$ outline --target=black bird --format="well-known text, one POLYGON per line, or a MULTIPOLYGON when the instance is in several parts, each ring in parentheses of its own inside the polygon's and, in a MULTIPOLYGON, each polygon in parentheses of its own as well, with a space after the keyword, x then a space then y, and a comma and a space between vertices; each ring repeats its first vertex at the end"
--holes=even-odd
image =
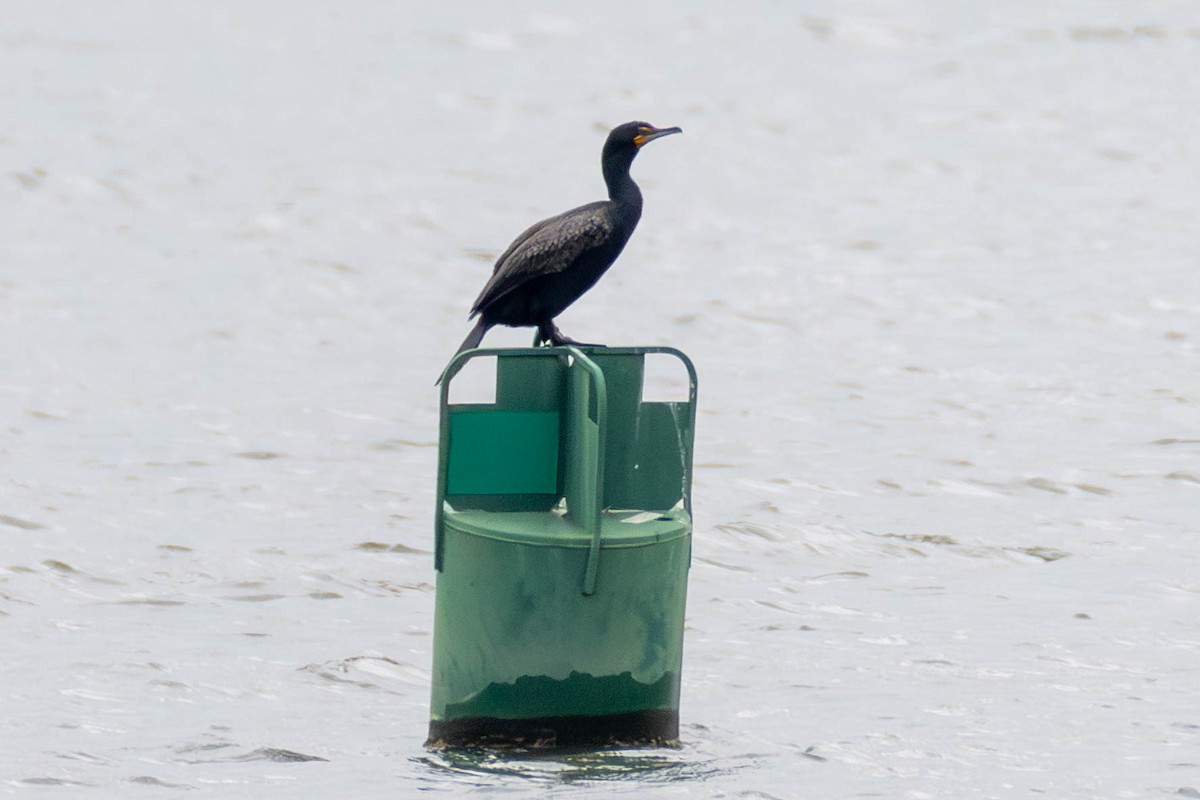
POLYGON ((640 148, 656 138, 682 132, 679 127, 657 128, 645 122, 635 121, 618 126, 609 133, 602 151, 602 169, 610 200, 590 203, 534 224, 517 237, 496 261, 493 274, 471 307, 470 317, 479 319, 456 353, 477 347, 488 330, 495 325, 538 327, 535 344, 580 344, 562 334, 553 319, 596 283, 619 255, 637 225, 642 211, 642 194, 628 172, 640 148))

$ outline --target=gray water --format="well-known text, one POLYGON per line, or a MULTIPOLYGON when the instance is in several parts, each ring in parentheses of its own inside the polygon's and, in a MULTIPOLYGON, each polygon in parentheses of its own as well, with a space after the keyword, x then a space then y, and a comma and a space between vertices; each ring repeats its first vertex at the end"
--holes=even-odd
MULTIPOLYGON (((1200 297, 1197 292, 1200 155, 1200 21, 1191 2, 610 2, 79 2, 10 2, 0 26, 0 247, 0 794, 27 797, 479 797, 946 798, 1200 797, 1200 297), (637 118, 686 130, 646 149, 634 168, 647 199, 642 225, 615 269, 559 322, 576 339, 681 347, 700 369, 695 551, 690 583, 680 748, 535 758, 433 755, 422 750, 428 711, 437 374, 468 327, 465 313, 500 250, 531 221, 602 196, 597 154, 607 127, 637 118)), ((529 331, 495 330, 487 344, 526 345, 529 331)))

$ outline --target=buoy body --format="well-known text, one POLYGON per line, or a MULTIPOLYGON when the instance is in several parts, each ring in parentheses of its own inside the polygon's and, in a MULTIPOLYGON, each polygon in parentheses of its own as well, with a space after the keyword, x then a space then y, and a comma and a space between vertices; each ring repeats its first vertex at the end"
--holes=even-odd
POLYGON ((450 404, 448 386, 443 387, 436 554, 437 580, 429 746, 571 746, 595 744, 670 744, 678 738, 684 612, 691 543, 690 477, 695 407, 695 373, 685 355, 668 348, 566 348, 472 351, 459 358, 496 356, 496 401, 483 404, 450 404), (646 354, 663 353, 679 358, 687 368, 690 384, 686 401, 644 402, 641 395, 646 354))

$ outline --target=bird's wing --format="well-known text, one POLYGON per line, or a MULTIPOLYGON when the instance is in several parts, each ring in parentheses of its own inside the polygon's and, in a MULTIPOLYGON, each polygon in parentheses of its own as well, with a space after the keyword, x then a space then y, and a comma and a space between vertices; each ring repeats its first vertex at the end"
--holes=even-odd
POLYGON ((492 277, 484 287, 471 309, 471 317, 534 277, 559 272, 570 266, 583 253, 607 241, 614 233, 616 226, 610 215, 604 212, 607 203, 597 201, 536 223, 519 235, 497 260, 492 277))

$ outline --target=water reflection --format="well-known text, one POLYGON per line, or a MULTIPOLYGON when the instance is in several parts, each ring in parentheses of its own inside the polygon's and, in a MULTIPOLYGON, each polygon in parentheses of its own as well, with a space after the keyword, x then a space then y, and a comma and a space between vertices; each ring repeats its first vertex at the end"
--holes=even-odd
POLYGON ((711 763, 684 749, 559 750, 552 752, 511 751, 503 752, 481 749, 446 750, 420 757, 416 761, 437 772, 451 775, 470 784, 477 780, 489 783, 499 778, 518 778, 538 782, 565 784, 581 782, 617 782, 660 783, 702 779, 724 771, 711 763))

